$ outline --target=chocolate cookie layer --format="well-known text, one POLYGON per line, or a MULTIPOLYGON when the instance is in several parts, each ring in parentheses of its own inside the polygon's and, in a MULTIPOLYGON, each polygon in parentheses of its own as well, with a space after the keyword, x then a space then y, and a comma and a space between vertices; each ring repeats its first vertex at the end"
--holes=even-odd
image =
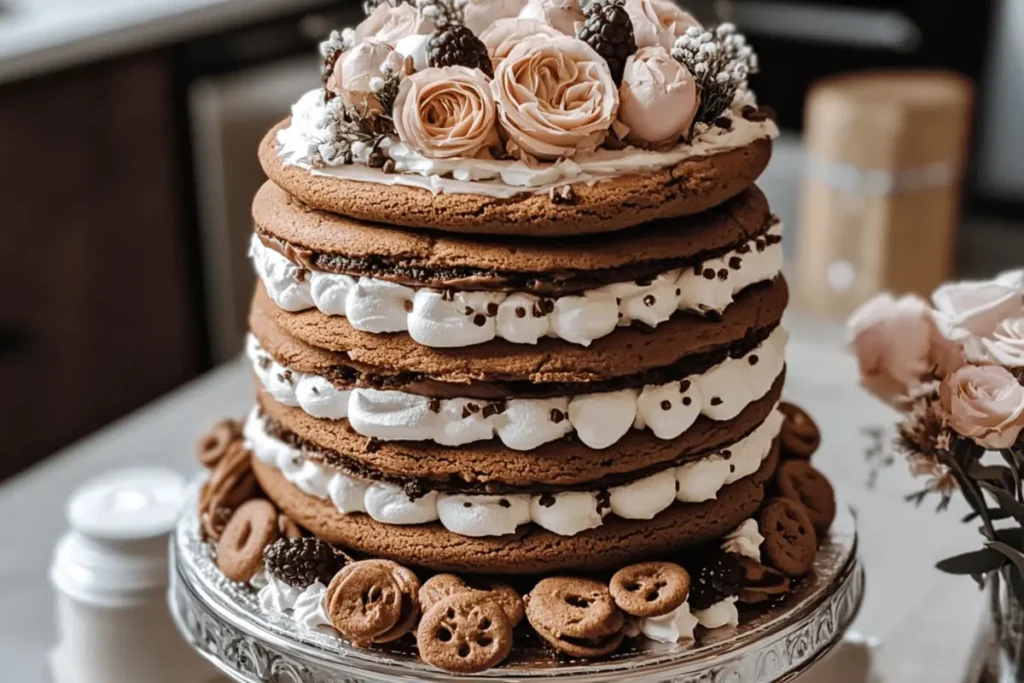
POLYGON ((258 191, 252 208, 259 236, 267 246, 281 253, 295 264, 311 270, 377 278, 416 287, 425 285, 436 289, 518 291, 554 297, 608 285, 650 279, 673 269, 697 266, 765 233, 776 219, 770 214, 765 197, 755 186, 719 206, 697 216, 664 219, 630 230, 560 241, 513 238, 493 240, 389 228, 309 208, 269 181, 258 191))
POLYGON ((258 391, 258 403, 266 418, 270 435, 306 451, 311 458, 357 477, 382 479, 398 484, 413 494, 429 490, 484 493, 535 492, 550 490, 593 490, 626 483, 722 449, 744 437, 764 422, 779 400, 785 379, 783 374, 765 396, 752 403, 733 420, 720 422, 701 417, 676 439, 661 440, 648 431, 633 429, 611 446, 602 450, 591 449, 573 438, 551 442, 529 451, 515 451, 495 440, 452 447, 429 442, 380 441, 357 434, 345 420, 331 421, 315 419, 300 409, 279 404, 263 391, 258 391))
POLYGON ((525 192, 506 199, 470 194, 436 194, 424 189, 340 179, 282 163, 276 138, 278 131, 289 123, 287 119, 270 130, 260 145, 259 156, 264 170, 275 183, 311 207, 369 221, 415 228, 425 228, 462 233, 556 237, 612 232, 659 219, 695 214, 715 207, 750 187, 768 164, 772 143, 767 139, 718 154, 687 159, 671 167, 631 174, 593 184, 579 183, 571 185, 570 201, 555 201, 550 195, 525 192))
MULTIPOLYGON (((345 317, 329 316, 311 309, 294 314, 280 309, 270 300, 262 286, 257 284, 249 324, 266 350, 293 368, 305 369, 307 365, 319 362, 300 351, 294 356, 281 350, 281 336, 276 337, 277 345, 267 331, 273 328, 309 346, 341 354, 331 360, 333 366, 347 365, 379 376, 409 374, 460 386, 471 382, 532 382, 532 383, 591 382, 634 376, 657 368, 669 367, 688 357, 719 352, 761 338, 778 324, 788 301, 788 288, 783 277, 747 288, 717 321, 680 313, 658 327, 653 334, 638 327, 618 328, 611 334, 596 340, 587 348, 556 339, 542 338, 535 346, 510 343, 497 339, 482 345, 445 349, 426 347, 414 342, 407 333, 372 334, 353 329, 345 317)), ((309 371, 319 371, 311 365, 309 371)))
POLYGON ((772 476, 778 463, 778 443, 756 473, 721 489, 716 500, 693 504, 677 503, 651 520, 627 520, 609 517, 602 526, 571 536, 561 536, 529 524, 509 536, 473 538, 451 533, 438 523, 412 526, 384 525, 361 513, 344 515, 329 501, 320 500, 294 487, 274 468, 253 459, 253 469, 263 489, 285 514, 321 539, 354 551, 432 570, 496 574, 533 574, 572 570, 613 570, 644 559, 680 559, 680 551, 720 537, 754 514, 764 497, 763 486, 772 476))

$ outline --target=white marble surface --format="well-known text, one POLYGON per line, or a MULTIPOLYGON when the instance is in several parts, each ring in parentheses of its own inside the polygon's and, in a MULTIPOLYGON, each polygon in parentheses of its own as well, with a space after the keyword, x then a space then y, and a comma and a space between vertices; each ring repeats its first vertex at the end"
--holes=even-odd
MULTIPOLYGON (((901 463, 882 473, 875 488, 868 490, 862 426, 891 424, 892 414, 854 387, 854 362, 841 350, 842 330, 791 315, 790 371, 786 395, 811 411, 823 428, 825 442, 815 461, 834 482, 842 497, 856 506, 861 532, 861 552, 868 572, 866 601, 854 627, 859 638, 844 644, 839 653, 813 670, 805 680, 838 683, 927 681, 931 683, 962 683, 971 649, 968 634, 977 629, 982 613, 981 595, 970 580, 941 575, 931 567, 941 557, 974 546, 977 541, 973 528, 958 522, 962 506, 938 516, 929 508, 915 509, 901 499, 916 486, 901 463)), ((192 447, 195 437, 212 421, 226 414, 243 415, 252 397, 252 381, 240 361, 221 368, 77 444, 0 487, 0 659, 4 664, 3 680, 33 683, 44 682, 44 656, 54 639, 53 608, 46 573, 52 545, 63 528, 63 499, 85 478, 111 468, 142 463, 167 465, 185 472, 194 471, 192 447)))
POLYGON ((322 0, 0 0, 0 83, 133 50, 152 47, 274 16, 323 5, 322 0))

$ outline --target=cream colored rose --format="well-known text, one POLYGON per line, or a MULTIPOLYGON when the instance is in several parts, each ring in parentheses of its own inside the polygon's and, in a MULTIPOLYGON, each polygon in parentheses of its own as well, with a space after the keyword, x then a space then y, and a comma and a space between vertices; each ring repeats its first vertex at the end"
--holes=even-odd
POLYGON ((412 5, 403 2, 394 7, 384 1, 362 22, 355 28, 355 40, 357 44, 367 39, 372 39, 394 46, 400 39, 411 35, 430 32, 430 22, 426 21, 412 5))
POLYGON ((1008 448, 1016 442, 1024 426, 1024 388, 1012 374, 1003 367, 965 365, 945 379, 940 386, 940 400, 943 408, 948 415, 949 425, 959 434, 971 438, 980 445, 992 449, 1008 448))
POLYGON ((700 25, 690 14, 682 10, 672 0, 625 0, 625 8, 633 24, 636 43, 639 48, 659 45, 667 50, 671 50, 677 37, 683 35, 688 27, 700 25))
POLYGON ((480 39, 486 47, 496 72, 499 63, 509 54, 514 47, 524 40, 533 36, 541 36, 556 37, 562 35, 559 31, 544 23, 534 19, 508 18, 496 21, 479 35, 480 39))
POLYGON ((486 154, 489 147, 500 145, 496 124, 496 109, 490 87, 490 79, 479 70, 460 66, 429 68, 403 79, 396 99, 393 117, 398 136, 405 145, 429 158, 477 157, 486 154))
POLYGON ((618 92, 606 63, 590 46, 579 40, 565 36, 553 37, 539 36, 522 41, 499 65, 492 86, 499 113, 499 122, 509 138, 508 149, 513 155, 552 160, 594 150, 602 143, 615 119, 618 108, 618 92))
POLYGON ((896 300, 886 292, 868 301, 849 318, 848 327, 851 333, 851 346, 857 358, 863 386, 882 400, 894 404, 901 404, 911 389, 919 384, 932 367, 931 353, 933 325, 929 316, 929 308, 926 302, 916 296, 905 296, 896 300))
POLYGON ((685 66, 671 57, 668 51, 660 46, 640 48, 626 63, 619 91, 620 106, 618 119, 630 129, 626 141, 641 146, 657 146, 674 144, 689 129, 697 110, 699 100, 696 82, 685 66))
POLYGON ((464 16, 464 24, 478 36, 494 23, 503 19, 517 17, 526 4, 526 0, 469 0, 463 8, 464 16))
POLYGON ((988 337, 982 338, 980 342, 987 362, 1009 368, 1024 368, 1024 316, 1002 321, 988 337))
POLYGON ((566 35, 576 36, 576 23, 583 23, 585 18, 576 0, 529 0, 518 15, 519 18, 536 20, 546 24, 566 35))
POLYGON ((346 104, 361 112, 369 114, 380 114, 384 112, 376 92, 383 83, 384 76, 390 71, 399 72, 403 67, 403 58, 387 44, 373 40, 366 40, 345 52, 335 64, 334 71, 328 85, 334 88, 336 93, 342 97, 346 104))
POLYGON ((990 281, 969 281, 944 284, 933 292, 932 299, 940 331, 948 338, 954 341, 961 341, 973 336, 986 337, 1004 320, 1020 316, 1024 310, 1024 291, 1010 280, 1002 281, 998 278, 990 281))

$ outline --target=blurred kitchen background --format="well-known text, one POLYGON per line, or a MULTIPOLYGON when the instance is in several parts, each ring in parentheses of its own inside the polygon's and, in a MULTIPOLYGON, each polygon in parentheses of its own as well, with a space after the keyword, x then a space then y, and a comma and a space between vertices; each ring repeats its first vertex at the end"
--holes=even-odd
MULTIPOLYGON (((262 180, 255 149, 266 128, 285 115, 291 102, 318 83, 316 44, 333 27, 356 24, 363 14, 356 0, 0 0, 0 212, 4 241, 0 254, 0 404, 0 480, 235 355, 241 348, 252 276, 246 257, 250 198, 262 180)), ((951 255, 952 263, 937 266, 962 276, 987 274, 1024 263, 1024 0, 739 0, 696 2, 688 6, 702 21, 733 20, 756 46, 765 73, 753 81, 760 101, 775 108, 783 134, 762 185, 787 227, 788 256, 820 264, 825 281, 805 283, 805 291, 851 290, 891 285, 893 269, 915 268, 912 248, 940 240, 937 252, 951 255), (931 105, 971 122, 959 133, 955 123, 933 140, 955 157, 962 147, 966 161, 961 194, 956 173, 948 193, 949 235, 892 207, 900 200, 865 196, 855 201, 854 222, 829 219, 829 201, 807 204, 808 181, 850 165, 833 157, 823 172, 804 143, 810 86, 821 79, 855 70, 943 69, 964 75, 975 88, 970 119, 957 102, 931 105), (859 255, 890 253, 889 264, 865 279, 859 255), (820 231, 812 254, 798 254, 802 234, 820 231), (841 240, 855 255, 821 257, 841 240), (858 233, 861 211, 871 212, 872 233, 858 233), (889 244, 884 236, 895 230, 903 237, 889 244)), ((859 147, 860 126, 843 117, 816 123, 813 145, 841 139, 847 149, 859 147)), ((913 89, 896 83, 888 96, 913 99, 913 89)), ((842 317, 844 304, 822 312, 820 300, 814 313, 842 317)), ((876 153, 900 171, 900 154, 876 153)), ((852 101, 870 114, 884 103, 852 101)), ((900 124, 913 133, 915 118, 909 115, 900 124)), ((962 87, 949 96, 970 99, 962 87)))

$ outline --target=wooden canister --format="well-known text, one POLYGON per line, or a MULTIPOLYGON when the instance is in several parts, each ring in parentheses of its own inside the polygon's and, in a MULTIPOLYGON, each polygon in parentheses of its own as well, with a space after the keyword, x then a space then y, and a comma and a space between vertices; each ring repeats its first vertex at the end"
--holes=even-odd
POLYGON ((966 160, 973 89, 968 79, 953 73, 929 71, 888 71, 845 75, 820 82, 813 87, 806 104, 805 126, 806 170, 802 190, 794 290, 797 304, 813 313, 835 317, 845 316, 878 291, 915 292, 925 296, 951 275, 956 238, 962 180, 966 160))

